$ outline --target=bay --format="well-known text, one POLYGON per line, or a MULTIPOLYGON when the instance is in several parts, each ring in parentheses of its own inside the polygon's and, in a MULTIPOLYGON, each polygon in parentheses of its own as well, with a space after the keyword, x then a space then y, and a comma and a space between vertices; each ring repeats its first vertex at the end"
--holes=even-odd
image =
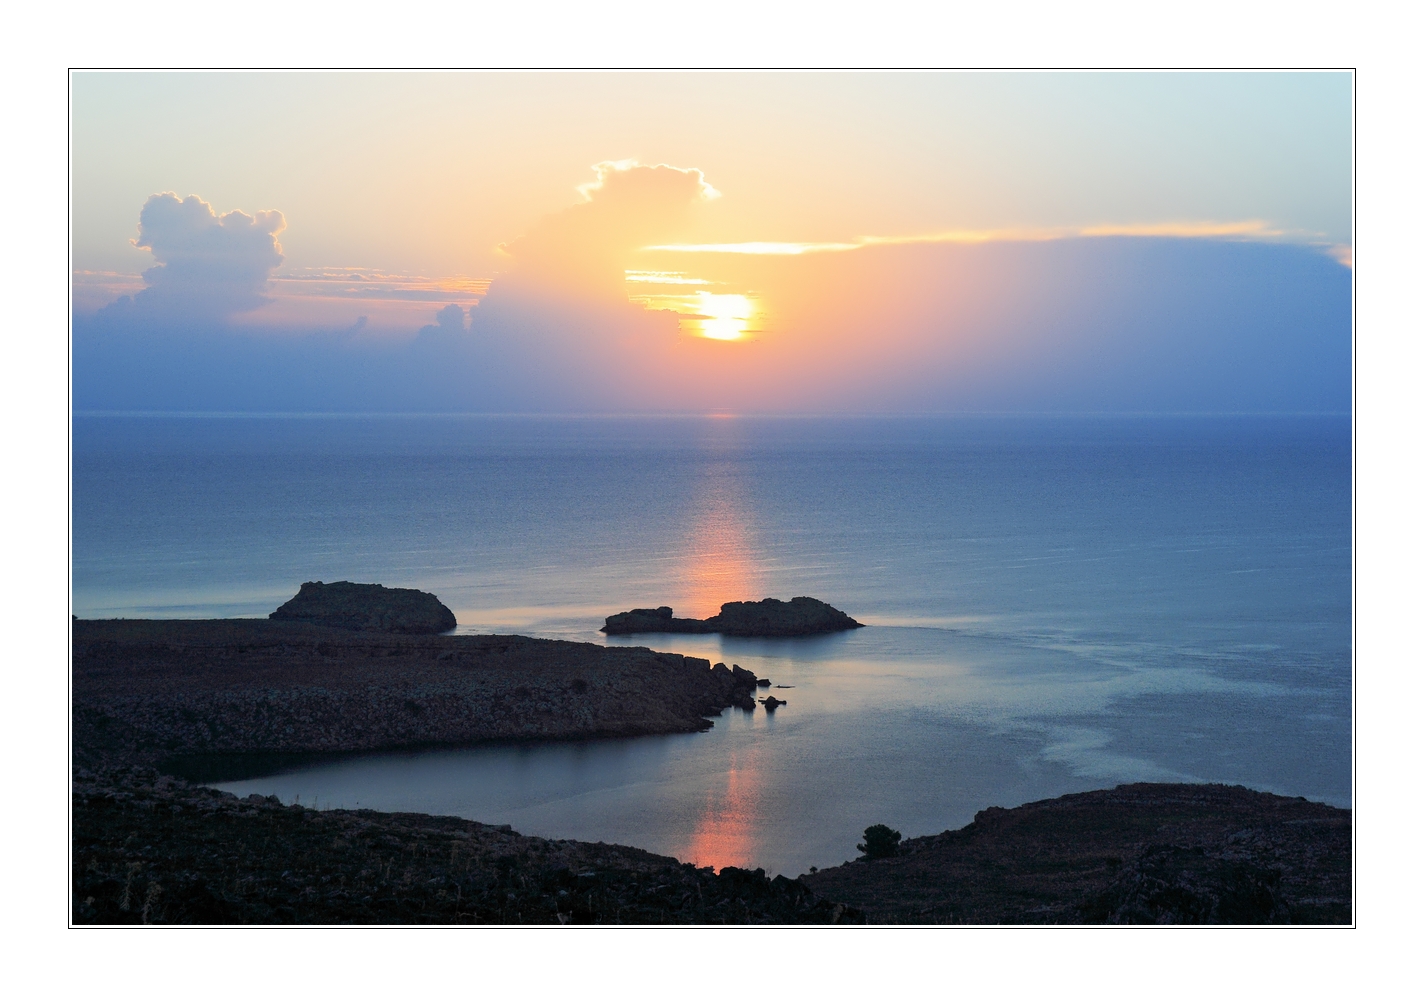
POLYGON ((573 745, 503 746, 341 760, 223 787, 315 804, 456 814, 534 834, 633 844, 704 865, 740 864, 791 874, 849 859, 864 827, 883 821, 912 836, 963 825, 980 809, 1139 780, 1225 781, 1348 807, 1351 799, 1351 440, 1349 419, 1324 417, 1070 418, 791 418, 427 416, 79 416, 73 430, 73 612, 82 617, 265 616, 308 579, 371 581, 435 591, 455 612, 461 630, 640 644, 741 664, 789 688, 776 715, 728 710, 707 734, 573 745), (831 637, 767 642, 700 636, 602 637, 603 616, 635 606, 672 605, 680 615, 710 616, 727 599, 821 597, 870 626, 831 637))

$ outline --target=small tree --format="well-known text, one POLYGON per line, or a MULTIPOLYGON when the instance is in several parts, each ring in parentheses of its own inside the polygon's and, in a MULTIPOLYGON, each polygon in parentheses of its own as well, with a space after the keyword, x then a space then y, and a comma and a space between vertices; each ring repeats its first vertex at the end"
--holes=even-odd
POLYGON ((863 852, 867 860, 891 857, 897 854, 901 833, 890 828, 883 824, 876 824, 865 829, 864 836, 865 840, 863 844, 856 844, 857 850, 863 852))

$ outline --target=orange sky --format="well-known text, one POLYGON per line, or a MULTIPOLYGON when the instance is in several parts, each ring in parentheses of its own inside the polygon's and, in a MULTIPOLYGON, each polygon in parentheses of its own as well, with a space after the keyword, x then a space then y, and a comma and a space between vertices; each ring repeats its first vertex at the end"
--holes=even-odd
POLYGON ((969 386, 1115 322, 1129 353, 1136 328, 1161 325, 1148 298, 1215 297, 1230 264, 1174 289, 1171 263, 1156 264, 1154 290, 1130 275, 1140 264, 1115 259, 1112 245, 1191 244, 1280 246, 1350 265, 1350 78, 1348 74, 531 74, 380 75, 76 74, 74 84, 74 308, 83 317, 128 294, 136 304, 103 319, 154 325, 195 322, 262 337, 340 335, 347 345, 411 342, 444 308, 441 330, 468 329, 511 383, 536 368, 558 368, 538 397, 580 394, 604 407, 746 410, 876 404, 931 378, 969 386))

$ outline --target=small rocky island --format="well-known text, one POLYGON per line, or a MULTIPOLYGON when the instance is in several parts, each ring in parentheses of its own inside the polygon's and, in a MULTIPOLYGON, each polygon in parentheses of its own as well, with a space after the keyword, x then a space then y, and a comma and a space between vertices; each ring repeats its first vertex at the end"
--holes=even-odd
POLYGON ((606 618, 602 632, 612 635, 651 633, 672 633, 719 634, 738 637, 796 637, 844 631, 865 626, 843 612, 817 599, 801 596, 786 602, 772 598, 755 601, 723 603, 719 614, 704 620, 675 618, 671 608, 635 609, 606 618))
POLYGON ((309 623, 347 630, 424 635, 443 633, 456 627, 456 619, 453 613, 432 594, 413 589, 387 588, 379 584, 363 584, 341 581, 327 584, 320 581, 302 583, 297 595, 268 616, 271 620, 309 623))

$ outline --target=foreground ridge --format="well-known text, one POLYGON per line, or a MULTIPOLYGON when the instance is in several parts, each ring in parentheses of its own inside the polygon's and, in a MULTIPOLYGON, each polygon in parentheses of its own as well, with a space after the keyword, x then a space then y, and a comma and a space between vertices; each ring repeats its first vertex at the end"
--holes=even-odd
POLYGON ((1224 785, 1142 783, 1028 803, 1013 809, 989 807, 964 828, 901 842, 895 858, 855 862, 800 878, 819 893, 862 909, 873 923, 1348 924, 1352 920, 1351 812, 1323 804, 1224 785))
POLYGON ((420 814, 310 809, 255 795, 242 799, 139 769, 78 774, 74 790, 73 924, 452 924, 475 925, 654 924, 830 924, 863 922, 863 915, 845 905, 823 900, 801 882, 732 867, 716 872, 630 847, 528 837, 501 826, 420 814))

